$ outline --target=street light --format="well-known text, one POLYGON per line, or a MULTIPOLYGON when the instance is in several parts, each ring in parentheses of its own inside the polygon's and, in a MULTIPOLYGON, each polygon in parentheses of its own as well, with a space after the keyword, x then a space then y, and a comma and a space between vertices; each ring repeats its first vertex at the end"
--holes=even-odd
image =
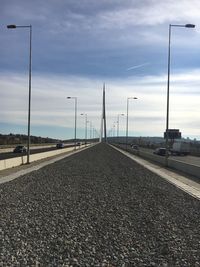
POLYGON ((115 133, 115 123, 114 121, 112 128, 112 135, 114 138, 113 137, 113 141, 114 143, 115 133))
POLYGON ((90 121, 90 139, 92 139, 92 121, 90 121))
POLYGON ((169 154, 168 156, 169 150, 169 138, 168 134, 169 126, 169 96, 170 78, 170 72, 171 54, 171 28, 174 27, 180 27, 191 28, 195 28, 195 25, 193 24, 178 25, 174 24, 170 24, 169 27, 169 36, 168 53, 168 72, 167 89, 167 107, 166 124, 166 158, 165 156, 166 161, 166 165, 167 165, 167 161, 169 154))
POLYGON ((128 97, 127 100, 127 116, 126 120, 127 118, 126 125, 126 150, 127 150, 128 136, 128 118, 129 104, 129 100, 131 99, 135 100, 139 98, 135 97, 128 97))
POLYGON ((75 101, 75 116, 74 125, 75 123, 74 130, 74 137, 75 149, 76 151, 77 136, 76 138, 77 126, 77 97, 67 97, 67 99, 74 99, 75 101))
POLYGON ((82 116, 85 115, 85 146, 87 142, 87 126, 88 120, 87 119, 87 115, 88 114, 84 113, 79 114, 82 116))
POLYGON ((124 114, 122 113, 120 114, 118 114, 117 123, 117 140, 119 137, 119 118, 120 116, 124 116, 124 114))
POLYGON ((8 30, 9 29, 24 28, 29 28, 30 32, 29 49, 29 93, 28 110, 28 133, 27 150, 27 164, 31 163, 30 162, 30 129, 30 123, 31 105, 31 74, 32 56, 32 25, 19 26, 15 25, 7 25, 8 30))

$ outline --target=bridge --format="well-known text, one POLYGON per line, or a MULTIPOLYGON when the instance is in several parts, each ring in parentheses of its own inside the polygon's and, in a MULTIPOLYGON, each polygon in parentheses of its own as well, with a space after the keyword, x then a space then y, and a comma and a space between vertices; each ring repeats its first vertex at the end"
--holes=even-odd
POLYGON ((1 200, 0 238, 3 242, 0 258, 0 266, 103 266, 107 267, 122 266, 199 266, 200 258, 199 254, 200 248, 200 203, 198 198, 192 196, 166 180, 160 175, 156 174, 104 142, 83 150, 47 163, 34 164, 30 167, 20 167, 19 174, 12 169, 8 176, 8 171, 4 178, 12 176, 12 180, 0 184, 1 200))

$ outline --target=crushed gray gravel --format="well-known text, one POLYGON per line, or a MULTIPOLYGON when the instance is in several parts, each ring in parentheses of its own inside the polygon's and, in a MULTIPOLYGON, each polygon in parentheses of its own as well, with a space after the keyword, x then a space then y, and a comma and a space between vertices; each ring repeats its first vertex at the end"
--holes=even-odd
POLYGON ((106 144, 98 144, 98 145, 36 171, 20 177, 13 181, 0 185, 0 266, 82 266, 127 267, 131 266, 194 267, 200 266, 200 202, 134 162, 106 144))

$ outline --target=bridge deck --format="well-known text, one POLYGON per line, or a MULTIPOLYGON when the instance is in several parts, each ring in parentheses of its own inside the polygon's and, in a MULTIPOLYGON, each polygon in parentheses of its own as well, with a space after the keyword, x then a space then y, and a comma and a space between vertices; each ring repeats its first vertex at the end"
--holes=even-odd
POLYGON ((200 259, 199 255, 200 247, 200 202, 143 167, 107 145, 100 144, 86 150, 18 178, 10 182, 0 185, 1 207, 0 237, 3 242, 3 249, 0 255, 0 263, 5 266, 135 266, 198 266, 200 259))

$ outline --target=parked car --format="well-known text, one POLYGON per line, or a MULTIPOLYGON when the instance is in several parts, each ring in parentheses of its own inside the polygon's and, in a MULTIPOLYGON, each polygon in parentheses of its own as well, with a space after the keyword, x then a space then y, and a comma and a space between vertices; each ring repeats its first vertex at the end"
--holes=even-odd
POLYGON ((166 148, 159 148, 155 149, 156 150, 152 153, 154 154, 162 156, 165 156, 166 154, 166 148))
POLYGON ((19 145, 15 147, 13 151, 13 153, 23 153, 27 152, 27 148, 26 147, 22 145, 19 145))
POLYGON ((57 145, 56 143, 56 148, 61 149, 59 148, 64 148, 64 144, 62 143, 58 143, 57 145))

